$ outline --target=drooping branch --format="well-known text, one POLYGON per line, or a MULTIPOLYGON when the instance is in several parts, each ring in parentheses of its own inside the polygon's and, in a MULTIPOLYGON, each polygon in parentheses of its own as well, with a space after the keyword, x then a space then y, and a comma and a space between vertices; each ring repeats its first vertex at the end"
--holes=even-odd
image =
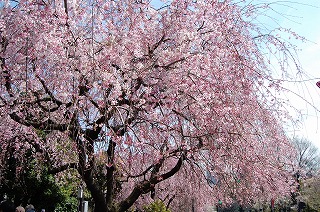
POLYGON ((135 187, 128 197, 124 200, 120 202, 119 207, 119 211, 123 212, 130 208, 135 201, 139 198, 141 194, 147 193, 158 183, 167 179, 171 177, 179 171, 185 159, 185 155, 186 154, 182 153, 175 166, 169 171, 159 176, 155 176, 149 180, 146 180, 141 182, 135 186, 135 187))
MULTIPOLYGON (((4 57, 0 57, 0 65, 1 71, 5 81, 5 87, 7 91, 8 92, 10 97, 13 97, 13 93, 11 87, 11 76, 9 70, 6 68, 5 63, 5 59, 4 57)), ((8 39, 7 39, 3 36, 1 36, 0 39, 0 53, 3 54, 4 54, 8 45, 8 39)))
POLYGON ((50 90, 47 86, 44 80, 42 79, 37 75, 36 76, 38 80, 39 80, 45 91, 50 97, 54 103, 55 103, 59 106, 63 105, 63 102, 59 101, 61 100, 56 99, 52 92, 50 90))

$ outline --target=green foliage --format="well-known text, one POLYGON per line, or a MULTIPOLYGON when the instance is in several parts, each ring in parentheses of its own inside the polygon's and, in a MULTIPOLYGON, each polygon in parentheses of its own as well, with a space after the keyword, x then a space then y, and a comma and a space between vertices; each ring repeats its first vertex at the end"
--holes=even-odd
MULTIPOLYGON (((59 203, 55 209, 56 212, 65 212, 76 211, 78 206, 77 192, 80 184, 79 179, 77 176, 77 172, 74 170, 68 170, 67 172, 61 173, 60 179, 60 183, 58 183, 60 190, 64 198, 64 201, 59 203)), ((86 197, 86 192, 85 195, 86 197)))
POLYGON ((38 138, 45 139, 47 135, 47 133, 43 130, 35 129, 37 130, 35 130, 36 134, 40 137, 38 138))
MULTIPOLYGON (((64 197, 61 192, 59 188, 56 184, 53 176, 48 174, 44 171, 40 173, 35 172, 33 166, 28 167, 27 171, 22 174, 19 178, 15 178, 7 179, 5 184, 0 184, 0 193, 4 193, 17 204, 26 205, 30 203, 34 205, 38 209, 45 208, 49 212, 54 210, 56 204, 64 201, 64 197)), ((7 170, 7 172, 12 172, 12 170, 7 170)), ((8 176, 12 175, 12 173, 8 173, 8 176)))
POLYGON ((159 200, 157 200, 155 201, 149 205, 144 207, 144 211, 147 212, 171 212, 170 210, 166 208, 165 204, 161 201, 159 200))
POLYGON ((20 158, 24 158, 23 162, 17 160, 13 154, 8 154, 7 168, 1 173, 3 177, 0 183, 0 194, 4 194, 17 205, 22 205, 33 204, 37 210, 44 208, 48 212, 53 212, 57 208, 63 209, 66 208, 66 210, 58 210, 61 211, 75 211, 77 207, 76 188, 73 195, 71 194, 73 188, 70 186, 60 186, 56 183, 55 176, 48 174, 45 164, 40 164, 34 155, 33 149, 28 149, 20 158))
POLYGON ((38 209, 45 208, 47 212, 48 211, 53 211, 57 203, 65 201, 64 200, 64 198, 59 188, 56 184, 54 179, 52 175, 48 175, 46 172, 42 172, 39 178, 35 173, 31 173, 27 177, 27 181, 25 185, 28 190, 27 189, 27 194, 29 197, 29 199, 23 198, 24 202, 29 201, 38 209))
POLYGON ((73 197, 69 197, 71 198, 67 198, 66 201, 59 203, 58 202, 56 209, 55 207, 55 212, 65 212, 76 211, 76 210, 78 206, 78 202, 77 198, 73 197))

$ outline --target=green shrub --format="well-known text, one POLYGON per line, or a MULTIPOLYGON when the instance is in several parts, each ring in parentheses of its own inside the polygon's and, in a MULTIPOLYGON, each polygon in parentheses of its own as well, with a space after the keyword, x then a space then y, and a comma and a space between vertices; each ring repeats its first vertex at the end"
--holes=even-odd
POLYGON ((170 210, 166 208, 165 204, 161 201, 159 200, 157 200, 155 201, 149 205, 144 207, 144 211, 147 212, 171 212, 170 210))

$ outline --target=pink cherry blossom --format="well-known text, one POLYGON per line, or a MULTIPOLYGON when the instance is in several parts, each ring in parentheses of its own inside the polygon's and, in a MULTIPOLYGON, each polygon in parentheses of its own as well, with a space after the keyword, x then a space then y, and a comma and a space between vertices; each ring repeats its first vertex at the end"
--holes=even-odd
MULTIPOLYGON (((5 169, 6 160, 13 146, 16 157, 29 149, 37 153, 38 163, 49 167, 49 172, 55 174, 68 169, 75 169, 90 192, 95 203, 95 212, 122 211, 147 204, 154 198, 161 199, 174 210, 179 211, 179 200, 188 197, 194 200, 197 208, 202 209, 209 205, 215 205, 220 199, 225 205, 237 201, 243 204, 270 200, 289 193, 295 185, 292 176, 295 166, 292 161, 294 151, 282 127, 289 115, 282 109, 283 103, 272 93, 281 91, 281 81, 274 80, 261 49, 283 52, 285 64, 289 55, 277 36, 263 34, 260 28, 246 20, 256 13, 252 4, 245 8, 230 1, 190 1, 174 0, 157 10, 149 1, 97 1, 79 0, 47 1, 25 0, 13 5, 4 5, 0 8, 2 16, 0 23, 1 49, 0 128, 1 170, 5 169), (102 176, 103 186, 97 182, 97 176, 102 176)), ((23 158, 19 158, 21 167, 17 167, 17 172, 23 168, 23 158)), ((286 69, 282 67, 285 76, 286 69)))

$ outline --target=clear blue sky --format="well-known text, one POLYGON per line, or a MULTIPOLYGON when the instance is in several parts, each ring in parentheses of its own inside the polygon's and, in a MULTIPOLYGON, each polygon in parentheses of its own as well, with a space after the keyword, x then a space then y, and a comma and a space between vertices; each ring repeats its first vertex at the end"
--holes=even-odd
POLYGON ((288 88, 302 96, 305 100, 302 99, 294 95, 288 95, 289 100, 293 106, 294 106, 302 113, 302 120, 300 128, 296 128, 290 133, 295 135, 302 136, 310 140, 320 149, 320 88, 316 87, 315 83, 320 80, 320 0, 304 0, 282 1, 269 0, 268 2, 276 2, 278 5, 274 7, 277 11, 283 14, 282 18, 279 18, 279 24, 286 28, 290 28, 308 40, 305 43, 293 41, 301 51, 298 51, 298 55, 300 63, 305 74, 301 77, 297 77, 297 81, 302 80, 306 80, 302 82, 287 83, 288 88), (306 101, 310 102, 313 105, 309 105, 306 101))

